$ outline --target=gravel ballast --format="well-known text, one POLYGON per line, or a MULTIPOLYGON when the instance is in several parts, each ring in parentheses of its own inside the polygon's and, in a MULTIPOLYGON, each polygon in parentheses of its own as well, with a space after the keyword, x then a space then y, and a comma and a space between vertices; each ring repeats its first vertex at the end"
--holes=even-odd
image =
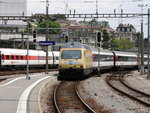
MULTIPOLYGON (((114 90, 107 84, 105 79, 107 74, 105 74, 101 76, 103 77, 92 77, 80 83, 79 88, 81 96, 86 100, 92 99, 96 104, 99 107, 105 110, 102 111, 111 111, 108 113, 150 113, 150 108, 148 107, 146 107, 131 99, 121 94, 114 90)), ((150 80, 146 79, 146 77, 139 75, 137 71, 135 71, 130 74, 134 76, 128 76, 127 80, 129 84, 133 85, 135 87, 140 90, 149 94, 150 94, 150 80)), ((90 102, 89 104, 91 104, 90 102)))

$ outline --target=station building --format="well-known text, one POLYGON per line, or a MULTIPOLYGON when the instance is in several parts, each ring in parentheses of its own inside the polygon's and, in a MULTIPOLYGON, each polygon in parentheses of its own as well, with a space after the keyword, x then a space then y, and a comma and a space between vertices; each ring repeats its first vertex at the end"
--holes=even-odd
MULTIPOLYGON (((21 20, 8 20, 4 19, 6 20, 0 20, 0 43, 1 47, 6 47, 11 48, 12 46, 12 42, 10 41, 9 40, 13 38, 18 38, 17 34, 15 33, 20 32, 22 32, 26 26, 26 22, 25 22, 21 20), (12 35, 10 36, 9 32, 14 33, 13 37, 12 35)), ((0 16, 26 16, 27 14, 27 0, 0 0, 0 16)), ((20 36, 19 36, 20 38, 22 37, 20 36)))
MULTIPOLYGON (((27 0, 1 0, 0 3, 0 16, 26 16, 27 14, 27 0)), ((0 26, 1 28, 4 27, 2 28, 7 27, 14 27, 12 28, 17 27, 21 28, 19 27, 23 27, 27 24, 21 20, 17 21, 19 20, 15 21, 17 20, 9 21, 11 20, 0 20, 0 26)))

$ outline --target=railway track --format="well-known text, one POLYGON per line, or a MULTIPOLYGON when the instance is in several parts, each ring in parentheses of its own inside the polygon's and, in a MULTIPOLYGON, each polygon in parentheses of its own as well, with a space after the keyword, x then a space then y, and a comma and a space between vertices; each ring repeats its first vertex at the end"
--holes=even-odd
POLYGON ((70 112, 85 113, 97 113, 85 103, 81 97, 78 92, 77 87, 78 82, 61 82, 56 88, 54 92, 54 104, 57 112, 60 113, 70 112))
POLYGON ((125 79, 126 73, 118 74, 118 73, 116 74, 108 75, 106 79, 107 83, 113 88, 118 91, 135 100, 144 105, 148 107, 150 107, 150 95, 136 89, 131 86, 127 83, 125 79))

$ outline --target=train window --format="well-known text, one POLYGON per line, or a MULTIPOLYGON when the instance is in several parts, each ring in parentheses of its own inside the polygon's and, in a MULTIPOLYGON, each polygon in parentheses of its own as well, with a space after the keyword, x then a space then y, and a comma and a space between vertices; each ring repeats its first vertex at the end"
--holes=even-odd
POLYGON ((52 57, 48 56, 48 60, 51 60, 51 58, 52 57))
POLYGON ((23 56, 20 56, 20 59, 23 60, 23 56))
POLYGON ((144 62, 147 62, 148 60, 148 58, 144 58, 144 62))
POLYGON ((8 54, 7 56, 6 54, 6 59, 9 60, 10 59, 8 54))
POLYGON ((100 61, 106 61, 107 57, 106 55, 100 55, 100 61))
POLYGON ((14 56, 12 54, 11 59, 14 60, 14 56))
POLYGON ((118 56, 117 61, 122 61, 122 57, 120 56, 118 56))
POLYGON ((19 56, 16 56, 16 60, 19 60, 19 56))
POLYGON ((81 59, 81 50, 63 50, 62 53, 61 58, 64 59, 81 59))
MULTIPOLYGON (((112 61, 113 60, 113 56, 109 55, 100 55, 100 61, 112 61)), ((97 54, 96 53, 93 57, 93 61, 98 61, 99 59, 99 55, 97 54)))
POLYGON ((42 57, 43 56, 40 56, 40 60, 43 60, 42 57))
POLYGON ((43 56, 41 56, 41 60, 45 60, 45 57, 43 56))
POLYGON ((112 56, 107 56, 107 61, 112 61, 112 56))

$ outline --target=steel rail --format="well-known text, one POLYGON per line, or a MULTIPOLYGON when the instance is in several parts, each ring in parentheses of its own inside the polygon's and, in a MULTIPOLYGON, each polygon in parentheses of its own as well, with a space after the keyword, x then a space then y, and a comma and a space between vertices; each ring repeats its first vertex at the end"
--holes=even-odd
POLYGON ((127 83, 125 82, 124 75, 121 75, 120 77, 120 81, 127 87, 135 91, 136 92, 141 93, 141 94, 149 97, 150 99, 150 94, 145 93, 139 90, 134 88, 127 83))
MULTIPOLYGON (((76 95, 80 100, 84 106, 84 107, 88 112, 92 113, 96 113, 90 106, 86 104, 86 103, 81 97, 78 91, 77 86, 79 82, 80 81, 76 82, 75 86, 74 87, 74 88, 76 95)), ((60 82, 56 87, 54 91, 54 95, 52 96, 54 96, 54 100, 52 101, 54 101, 54 105, 56 110, 56 112, 61 113, 63 112, 61 111, 57 102, 57 95, 58 89, 64 82, 65 81, 61 82, 60 82)))
POLYGON ((57 113, 61 113, 59 106, 58 108, 57 98, 57 94, 59 86, 64 82, 60 82, 56 87, 54 91, 54 93, 53 98, 54 96, 53 100, 54 98, 53 102, 54 100, 54 105, 57 112, 57 113))
POLYGON ((79 93, 78 90, 77 85, 78 87, 79 82, 80 81, 76 82, 75 86, 75 90, 76 94, 85 107, 87 111, 89 111, 91 113, 97 113, 87 104, 86 103, 82 98, 79 93))
POLYGON ((128 97, 129 97, 139 102, 148 107, 150 107, 150 103, 143 101, 138 98, 127 93, 123 91, 116 87, 112 84, 110 79, 112 75, 108 75, 106 78, 107 83, 113 88, 119 92, 127 96, 128 97))

